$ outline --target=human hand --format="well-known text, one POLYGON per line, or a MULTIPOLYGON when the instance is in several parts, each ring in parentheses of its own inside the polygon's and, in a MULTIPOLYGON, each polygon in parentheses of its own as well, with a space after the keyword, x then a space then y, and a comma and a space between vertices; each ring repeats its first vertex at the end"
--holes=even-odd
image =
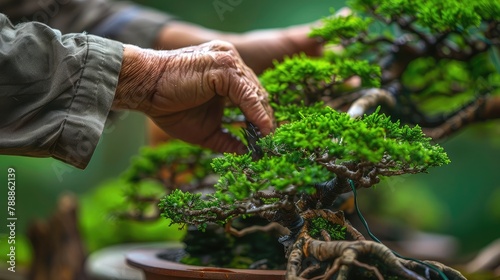
POLYGON ((246 66, 232 44, 221 41, 213 41, 204 44, 170 51, 157 51, 141 49, 130 45, 125 45, 123 64, 113 105, 115 109, 134 109, 145 113, 161 128, 171 136, 221 152, 246 152, 240 141, 227 132, 222 130, 221 123, 225 99, 239 107, 248 120, 258 126, 264 135, 270 133, 273 128, 272 116, 272 110, 267 101, 267 92, 263 89, 253 71, 246 66))
MULTIPOLYGON (((260 74, 266 69, 272 67, 274 60, 280 60, 285 56, 290 56, 296 53, 304 52, 311 56, 319 56, 322 52, 322 45, 318 40, 307 37, 310 30, 310 24, 299 25, 281 29, 269 29, 257 31, 253 31, 241 34, 229 33, 225 33, 204 28, 200 26, 183 22, 171 22, 161 30, 155 45, 155 49, 168 50, 178 49, 188 46, 201 44, 211 40, 219 39, 233 43, 243 60, 255 73, 260 74)), ((155 145, 167 141, 174 135, 166 135, 162 129, 150 121, 147 123, 148 129, 149 143, 155 145)))

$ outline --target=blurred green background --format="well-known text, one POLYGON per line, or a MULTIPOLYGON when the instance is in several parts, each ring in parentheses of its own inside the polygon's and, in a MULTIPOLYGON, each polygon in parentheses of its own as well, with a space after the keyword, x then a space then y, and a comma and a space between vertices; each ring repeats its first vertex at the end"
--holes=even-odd
MULTIPOLYGON (((453 236, 460 242, 458 257, 469 256, 500 236, 500 184, 499 180, 500 162, 500 121, 494 121, 465 129, 442 143, 452 162, 448 166, 432 169, 426 174, 386 180, 373 190, 360 191, 362 210, 370 211, 370 216, 378 215, 387 219, 391 218, 412 227, 453 236)), ((16 215, 18 219, 17 235, 18 245, 18 261, 27 261, 31 255, 23 235, 28 224, 35 219, 47 217, 55 208, 59 194, 69 191, 80 196, 82 229, 89 249, 93 250, 116 243, 146 240, 164 240, 179 239, 180 233, 174 228, 169 230, 167 222, 149 224, 121 223, 109 218, 109 209, 122 202, 123 189, 114 179, 127 168, 130 160, 146 142, 145 117, 135 113, 125 113, 117 116, 115 121, 107 125, 105 132, 88 168, 82 171, 51 159, 39 159, 5 156, 0 156, 0 182, 7 182, 7 167, 15 167, 17 176, 16 215)), ((259 1, 253 0, 217 0, 213 1, 199 0, 178 1, 170 0, 157 1, 147 0, 137 0, 136 2, 166 11, 187 21, 197 23, 206 27, 226 31, 242 32, 259 28, 281 27, 314 21, 329 14, 330 7, 340 8, 343 1, 312 0, 308 1, 292 0, 259 1), (218 13, 214 5, 232 3, 229 9, 218 13)), ((6 226, 0 226, 0 258, 4 264, 6 249, 6 226)), ((0 221, 6 221, 6 187, 0 197, 0 221)))

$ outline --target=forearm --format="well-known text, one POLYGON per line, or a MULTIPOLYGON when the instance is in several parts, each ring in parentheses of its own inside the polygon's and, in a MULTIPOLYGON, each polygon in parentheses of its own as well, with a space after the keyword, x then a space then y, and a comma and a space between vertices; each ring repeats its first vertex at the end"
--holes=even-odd
POLYGON ((171 21, 159 31, 155 46, 156 49, 175 49, 204 43, 213 40, 221 40, 229 42, 235 46, 244 61, 255 73, 259 74, 268 68, 273 66, 273 61, 280 60, 284 57, 303 52, 311 56, 316 56, 322 53, 321 44, 316 40, 312 38, 307 38, 310 28, 309 24, 293 26, 286 28, 258 30, 240 33, 223 32, 209 29, 196 25, 184 22, 176 21, 171 21))
POLYGON ((36 23, 21 24, 13 27, 4 15, 0 14, 0 123, 1 136, 0 143, 0 154, 19 155, 41 157, 53 157, 83 169, 88 164, 102 132, 106 118, 113 100, 122 60, 123 47, 121 43, 83 34, 70 34, 64 36, 44 25, 36 23))
POLYGON ((238 40, 239 35, 233 33, 229 33, 208 29, 198 25, 180 21, 172 21, 161 28, 158 34, 154 45, 155 49, 171 50, 200 44, 215 40, 221 40, 233 43, 238 40))

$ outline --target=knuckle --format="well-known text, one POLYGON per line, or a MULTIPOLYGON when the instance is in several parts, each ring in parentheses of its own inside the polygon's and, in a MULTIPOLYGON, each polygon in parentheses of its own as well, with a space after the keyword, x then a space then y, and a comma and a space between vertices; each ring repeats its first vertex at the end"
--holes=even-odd
POLYGON ((228 95, 229 87, 229 82, 225 73, 225 71, 219 70, 214 70, 216 71, 211 71, 205 75, 205 78, 209 87, 210 88, 217 94, 224 96, 228 95))
POLYGON ((237 68, 237 60, 233 54, 231 53, 225 52, 221 52, 216 55, 216 62, 221 66, 231 68, 237 68))
POLYGON ((225 41, 219 40, 209 41, 209 46, 210 54, 213 59, 218 66, 227 68, 231 68, 240 69, 242 64, 239 58, 238 52, 233 44, 225 41))
POLYGON ((235 52, 236 50, 235 46, 231 43, 226 41, 220 40, 214 40, 209 42, 210 45, 213 50, 224 51, 231 52, 235 52))

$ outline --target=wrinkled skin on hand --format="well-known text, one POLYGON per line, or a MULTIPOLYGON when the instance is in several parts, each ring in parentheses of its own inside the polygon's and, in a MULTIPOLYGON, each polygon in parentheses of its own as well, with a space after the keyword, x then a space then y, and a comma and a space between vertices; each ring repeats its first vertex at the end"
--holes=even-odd
POLYGON ((169 51, 160 51, 146 50, 131 46, 125 46, 123 63, 113 108, 120 109, 134 109, 145 113, 161 128, 171 136, 221 152, 230 152, 245 153, 246 149, 239 140, 221 128, 221 121, 226 98, 241 109, 247 119, 260 128, 263 134, 269 134, 273 128, 272 111, 267 100, 267 93, 262 87, 253 71, 245 65, 235 48, 232 44, 221 41, 213 41, 200 45, 169 51))
MULTIPOLYGON (((273 66, 273 61, 278 60, 282 60, 284 56, 289 56, 302 52, 310 56, 320 56, 323 51, 323 43, 316 38, 310 38, 308 35, 312 26, 321 24, 321 21, 281 28, 250 31, 241 34, 224 32, 208 29, 191 23, 179 21, 173 21, 168 23, 165 27, 161 29, 155 42, 155 48, 167 50, 181 48, 187 46, 200 44, 215 39, 219 39, 233 43, 240 54, 244 62, 257 74, 261 74, 264 70, 273 66)), ((148 120, 148 133, 150 145, 157 145, 172 138, 166 134, 152 122, 148 120)), ((352 12, 347 8, 342 8, 337 13, 338 16, 346 16, 352 12)))

